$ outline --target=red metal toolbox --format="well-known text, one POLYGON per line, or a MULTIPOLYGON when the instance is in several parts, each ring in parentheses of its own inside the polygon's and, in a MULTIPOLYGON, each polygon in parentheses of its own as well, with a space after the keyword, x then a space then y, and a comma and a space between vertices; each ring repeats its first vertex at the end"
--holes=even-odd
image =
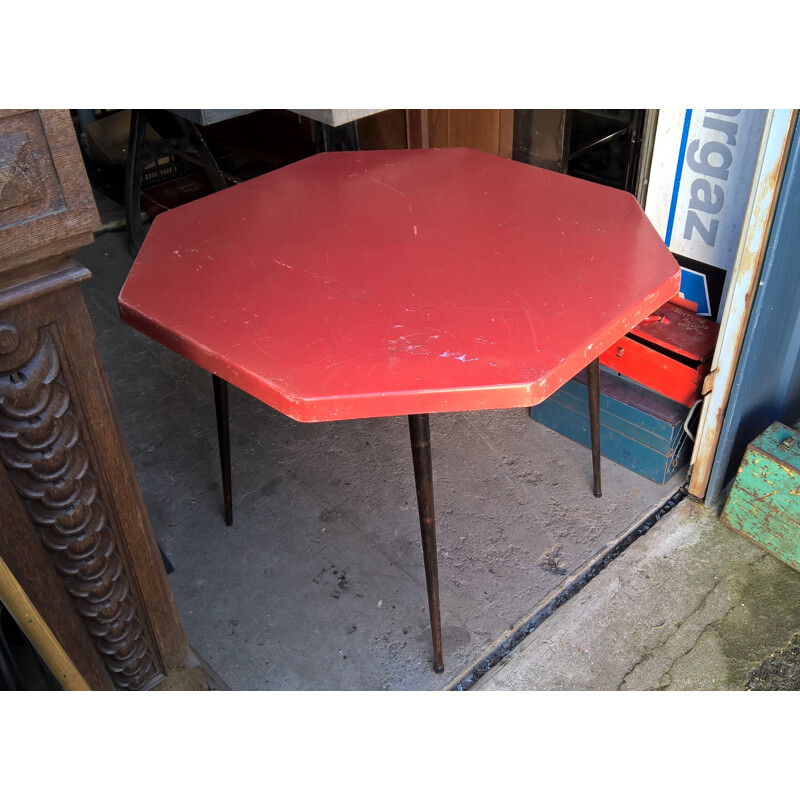
POLYGON ((601 364, 641 384, 690 408, 701 395, 703 378, 708 373, 719 330, 717 323, 673 302, 668 302, 611 347, 600 356, 601 364))

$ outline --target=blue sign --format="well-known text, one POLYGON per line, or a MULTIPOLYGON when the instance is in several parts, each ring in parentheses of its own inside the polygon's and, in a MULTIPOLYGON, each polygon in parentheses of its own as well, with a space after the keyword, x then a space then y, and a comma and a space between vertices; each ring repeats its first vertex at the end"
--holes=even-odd
POLYGON ((697 314, 700 316, 711 316, 710 301, 707 280, 705 275, 699 272, 682 267, 681 272, 680 292, 684 298, 698 304, 697 314))

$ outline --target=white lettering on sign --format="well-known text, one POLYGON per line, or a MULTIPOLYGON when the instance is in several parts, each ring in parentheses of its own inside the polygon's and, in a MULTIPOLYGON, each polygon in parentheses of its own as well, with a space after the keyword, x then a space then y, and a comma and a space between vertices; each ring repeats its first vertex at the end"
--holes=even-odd
POLYGON ((696 234, 709 248, 715 245, 721 216, 725 205, 725 193, 735 155, 738 124, 730 119, 724 119, 738 116, 742 110, 709 109, 704 117, 703 127, 723 133, 726 141, 711 140, 701 144, 701 139, 693 139, 688 145, 686 151, 686 165, 695 173, 701 176, 694 179, 690 188, 690 199, 683 234, 684 239, 689 240, 696 234))

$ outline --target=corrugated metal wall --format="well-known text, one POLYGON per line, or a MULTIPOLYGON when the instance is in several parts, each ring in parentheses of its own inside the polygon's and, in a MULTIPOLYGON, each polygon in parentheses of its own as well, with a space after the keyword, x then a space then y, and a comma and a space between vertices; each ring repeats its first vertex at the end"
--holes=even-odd
POLYGON ((715 503, 728 483, 735 475, 748 443, 775 421, 791 425, 800 420, 800 143, 796 130, 780 194, 759 284, 717 449, 705 501, 707 506, 715 503))

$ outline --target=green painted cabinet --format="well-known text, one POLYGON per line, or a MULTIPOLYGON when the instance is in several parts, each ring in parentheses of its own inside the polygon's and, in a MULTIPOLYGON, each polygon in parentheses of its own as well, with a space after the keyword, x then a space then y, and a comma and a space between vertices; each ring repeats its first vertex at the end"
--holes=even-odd
POLYGON ((776 422, 748 445, 721 517, 725 524, 775 555, 783 562, 800 572, 800 431, 776 422))

